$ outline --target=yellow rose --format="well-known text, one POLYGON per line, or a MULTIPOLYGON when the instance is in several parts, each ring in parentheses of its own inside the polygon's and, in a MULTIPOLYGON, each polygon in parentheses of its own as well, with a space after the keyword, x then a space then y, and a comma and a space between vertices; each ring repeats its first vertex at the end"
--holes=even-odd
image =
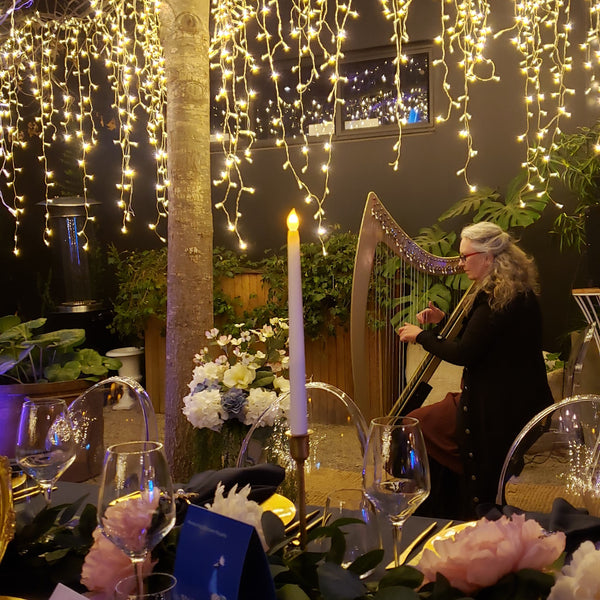
POLYGON ((240 363, 237 363, 226 370, 223 376, 223 382, 227 387, 232 388, 234 387, 242 389, 246 389, 255 378, 255 371, 252 367, 244 365, 240 363))

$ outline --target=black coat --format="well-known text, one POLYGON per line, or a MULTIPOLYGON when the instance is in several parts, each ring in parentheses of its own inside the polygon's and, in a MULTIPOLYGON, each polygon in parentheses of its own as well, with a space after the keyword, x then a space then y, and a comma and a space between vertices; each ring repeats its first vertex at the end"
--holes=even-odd
POLYGON ((465 319, 460 333, 455 340, 445 340, 439 334, 439 329, 424 331, 417 336, 417 341, 429 352, 450 363, 463 366, 463 392, 457 411, 457 425, 456 434, 464 469, 464 486, 469 514, 473 515, 475 506, 480 503, 494 502, 502 465, 512 443, 525 424, 534 416, 553 401, 548 382, 542 350, 542 322, 541 313, 536 296, 532 293, 520 294, 501 311, 492 311, 484 294, 479 294, 465 319))

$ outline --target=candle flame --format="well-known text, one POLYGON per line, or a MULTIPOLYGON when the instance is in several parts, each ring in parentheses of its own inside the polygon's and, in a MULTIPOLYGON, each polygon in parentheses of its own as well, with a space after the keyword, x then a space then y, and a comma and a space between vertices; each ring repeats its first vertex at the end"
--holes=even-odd
POLYGON ((299 223, 299 219, 296 213, 295 209, 292 209, 287 218, 287 225, 289 230, 292 231, 297 231, 298 229, 299 223))

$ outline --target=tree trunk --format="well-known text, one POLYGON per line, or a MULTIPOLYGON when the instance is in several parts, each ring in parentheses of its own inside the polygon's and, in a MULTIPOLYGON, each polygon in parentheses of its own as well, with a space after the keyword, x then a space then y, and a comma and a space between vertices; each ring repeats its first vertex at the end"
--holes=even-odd
POLYGON ((205 330, 210 329, 213 317, 212 294, 212 254, 213 234, 210 177, 209 124, 209 0, 165 0, 161 5, 161 35, 164 51, 168 98, 167 118, 169 169, 168 263, 167 282, 168 288, 165 443, 168 460, 175 481, 186 481, 195 470, 195 431, 182 414, 182 397, 188 393, 187 383, 191 380, 194 355, 203 344, 205 330))

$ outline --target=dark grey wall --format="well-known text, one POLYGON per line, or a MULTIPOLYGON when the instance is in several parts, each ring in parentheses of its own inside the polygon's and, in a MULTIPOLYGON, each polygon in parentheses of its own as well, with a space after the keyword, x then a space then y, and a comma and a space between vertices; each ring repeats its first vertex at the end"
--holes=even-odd
MULTIPOLYGON (((412 236, 422 227, 432 225, 443 211, 469 193, 464 179, 455 173, 465 164, 466 147, 458 137, 458 115, 454 114, 451 120, 438 126, 432 132, 403 135, 400 169, 395 173, 387 164, 393 160, 393 138, 378 138, 335 142, 329 187, 332 193, 325 205, 328 224, 340 224, 343 230, 358 231, 365 201, 369 191, 375 191, 399 224, 412 236)), ((509 41, 510 33, 489 43, 488 53, 495 63, 500 82, 477 83, 472 86, 470 107, 474 145, 478 152, 469 169, 470 182, 503 190, 518 172, 526 148, 516 140, 525 127, 523 81, 518 68, 519 57, 509 41)), ((302 240, 315 239, 311 207, 306 205, 290 174, 281 170, 284 155, 277 149, 255 150, 253 166, 246 171, 246 181, 258 191, 242 205, 243 217, 240 228, 249 245, 248 253, 259 256, 264 249, 282 246, 285 241, 285 218, 292 206, 302 215, 302 240)), ((543 290, 542 299, 546 329, 545 344, 548 349, 559 349, 565 332, 579 325, 580 313, 572 301, 570 291, 578 272, 579 257, 571 253, 560 253, 555 239, 548 234, 553 218, 550 208, 542 221, 522 232, 522 246, 535 256, 540 270, 543 290)), ((348 36, 349 50, 386 45, 391 34, 389 22, 385 21, 371 0, 357 4, 362 17, 353 23, 348 36)), ((432 40, 439 32, 439 0, 419 0, 410 6, 409 34, 412 42, 432 40)), ((583 94, 585 80, 580 61, 576 61, 569 84, 579 90, 578 95, 568 100, 572 118, 562 124, 565 131, 580 125, 590 125, 598 118, 599 110, 588 104, 583 94)), ((512 3, 505 0, 494 0, 490 26, 496 30, 512 24, 512 3)), ((441 68, 432 69, 434 115, 446 112, 446 99, 441 90, 441 68)), ((237 243, 225 229, 225 223, 220 213, 215 211, 215 243, 235 248, 237 243)), ((572 18, 576 31, 585 31, 582 6, 573 6, 572 18)), ((222 157, 212 153, 214 172, 218 171, 222 157)), ((453 221, 446 228, 458 230, 463 223, 453 221)), ((452 83, 460 84, 455 72, 452 83)))

